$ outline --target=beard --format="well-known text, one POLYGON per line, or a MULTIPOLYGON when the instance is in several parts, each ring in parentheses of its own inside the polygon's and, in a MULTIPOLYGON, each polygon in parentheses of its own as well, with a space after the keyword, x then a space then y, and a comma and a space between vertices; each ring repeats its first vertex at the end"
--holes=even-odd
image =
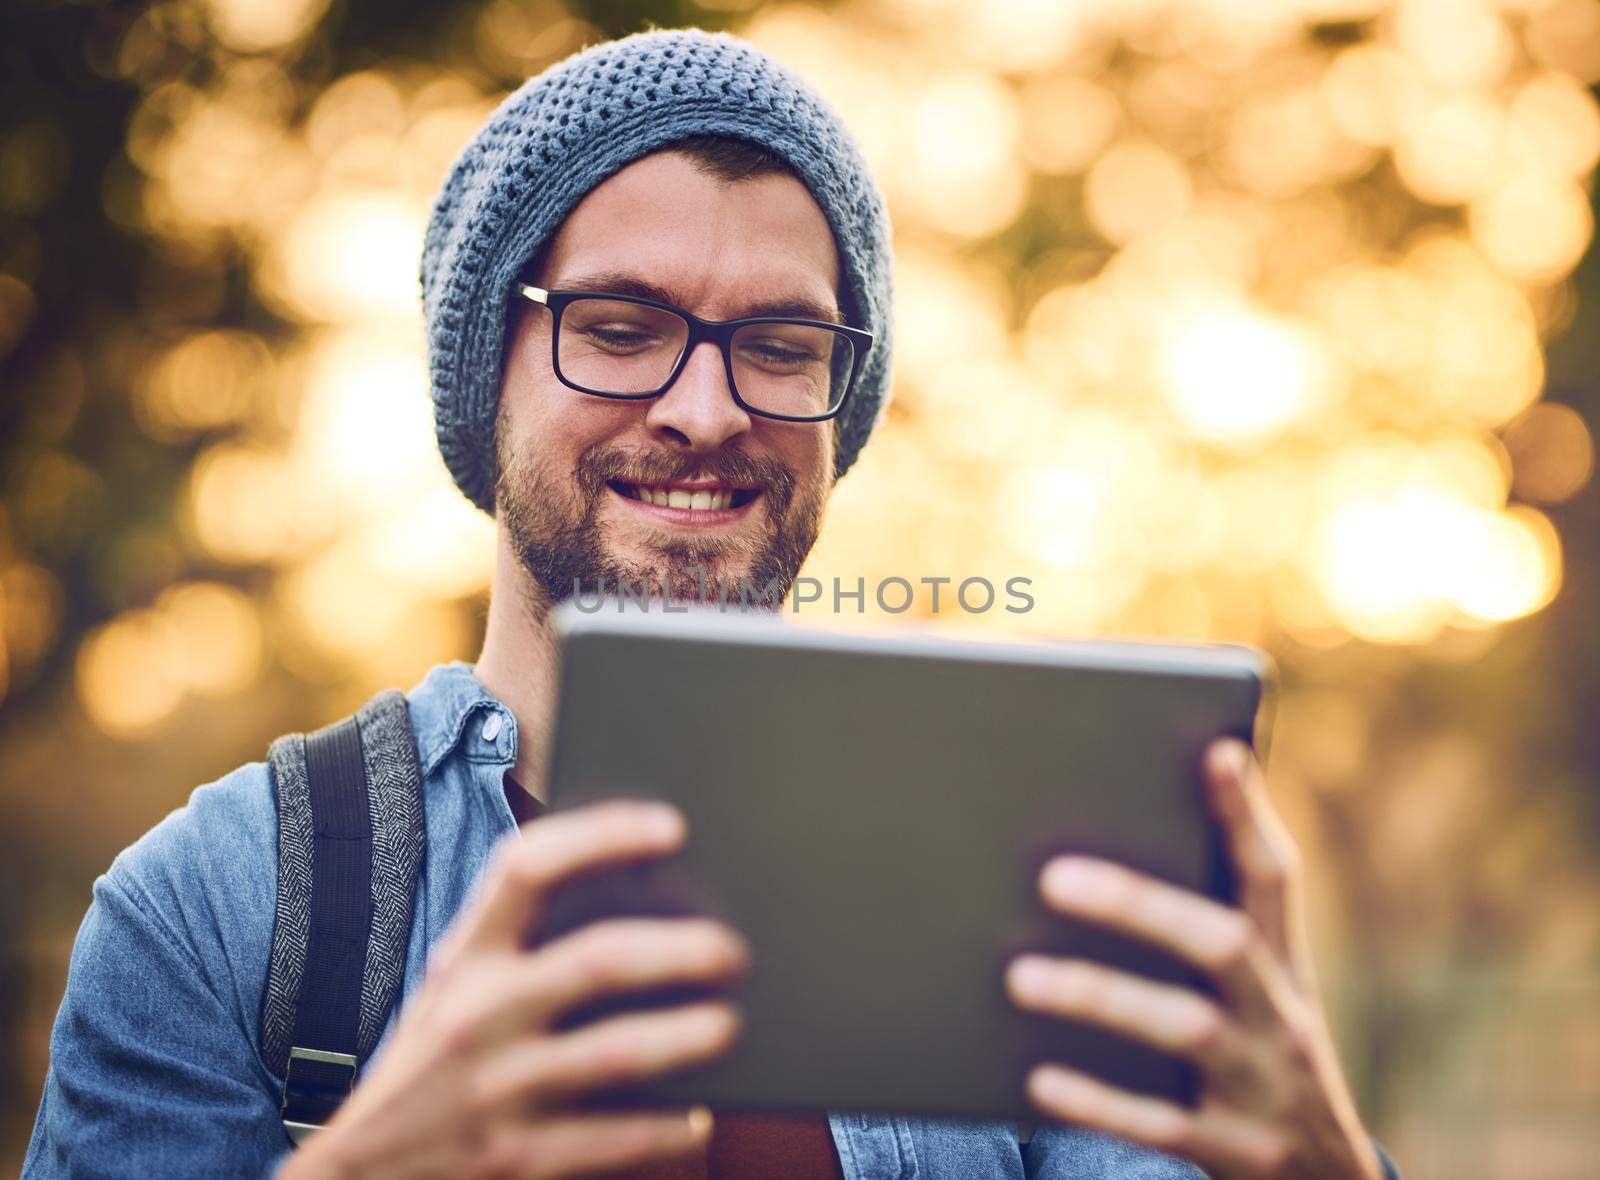
POLYGON ((538 590, 532 613, 539 619, 573 595, 617 594, 625 584, 679 602, 738 603, 779 610, 820 530, 827 487, 821 479, 812 487, 801 487, 792 471, 776 461, 732 451, 702 458, 664 454, 635 455, 599 442, 580 452, 572 472, 579 502, 573 507, 567 489, 548 486, 533 463, 518 463, 501 430, 497 445, 496 504, 516 556, 538 590), (734 486, 759 485, 765 517, 758 539, 692 538, 664 528, 645 542, 656 554, 644 560, 621 559, 610 548, 607 523, 600 521, 600 509, 612 481, 644 485, 709 478, 734 486))

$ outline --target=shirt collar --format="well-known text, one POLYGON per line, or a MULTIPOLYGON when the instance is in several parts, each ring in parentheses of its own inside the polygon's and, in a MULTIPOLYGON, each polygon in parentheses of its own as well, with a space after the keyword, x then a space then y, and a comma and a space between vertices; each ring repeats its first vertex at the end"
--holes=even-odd
POLYGON ((446 756, 459 749, 468 761, 496 763, 509 768, 516 761, 517 727, 513 712, 491 694, 473 673, 473 666, 460 660, 434 666, 422 681, 407 694, 411 722, 417 743, 421 773, 426 778, 446 756))

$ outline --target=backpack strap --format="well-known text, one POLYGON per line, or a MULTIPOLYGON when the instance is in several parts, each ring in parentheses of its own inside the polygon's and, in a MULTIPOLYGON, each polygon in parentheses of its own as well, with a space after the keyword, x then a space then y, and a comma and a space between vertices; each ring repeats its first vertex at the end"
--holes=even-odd
POLYGON ((262 1013, 263 1058, 285 1080, 281 1113, 286 1130, 296 1142, 329 1119, 353 1087, 358 1070, 375 1048, 400 992, 418 874, 425 846, 420 767, 403 693, 382 693, 351 717, 310 735, 289 735, 273 743, 268 756, 277 797, 279 874, 273 939, 262 1013))

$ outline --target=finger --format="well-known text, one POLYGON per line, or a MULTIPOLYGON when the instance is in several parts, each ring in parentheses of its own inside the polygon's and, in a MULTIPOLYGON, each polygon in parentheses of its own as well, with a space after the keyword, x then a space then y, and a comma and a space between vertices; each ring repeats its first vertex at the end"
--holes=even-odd
POLYGON ((1252 919, 1239 910, 1112 862, 1068 855, 1050 861, 1041 873, 1040 888, 1044 900, 1059 913, 1099 924, 1164 949, 1213 980, 1225 996, 1241 1009, 1253 1013, 1272 1008, 1266 974, 1276 966, 1252 919))
POLYGON ((1030 955, 1012 960, 1005 981, 1013 1000, 1022 1008, 1052 1016, 1092 1024, 1196 1063, 1210 1074, 1233 1073, 1241 1062, 1237 1028, 1217 1005, 1188 988, 1158 983, 1095 963, 1030 955))
POLYGON ((1205 757, 1205 776, 1211 809, 1222 828, 1231 859, 1238 874, 1241 906, 1254 918, 1265 939, 1281 960, 1288 964, 1291 956, 1290 911, 1291 893, 1300 872, 1299 854, 1291 837, 1267 797, 1258 764, 1245 744, 1234 739, 1222 739, 1212 744, 1205 757))
POLYGON ((476 1079, 477 1097, 485 1110, 529 1103, 545 1107, 588 1092, 638 1082, 714 1058, 730 1048, 738 1032, 739 1018, 733 1006, 722 1002, 707 1002, 662 1010, 616 1015, 563 1034, 523 1039, 509 1045, 482 1068, 476 1079))
POLYGON ((566 1012, 592 1000, 669 985, 722 983, 733 980, 748 967, 749 953, 744 941, 722 923, 702 918, 619 918, 595 922, 531 952, 510 960, 472 988, 471 1008, 457 1011, 452 1038, 459 1047, 498 1043, 547 1024, 566 1012))
POLYGON ((1048 1116, 1092 1128, 1197 1162, 1211 1174, 1278 1175, 1288 1156, 1289 1140, 1257 1121, 1225 1109, 1188 1110, 1159 1098, 1131 1093, 1074 1070, 1053 1063, 1036 1067, 1027 1078, 1028 1097, 1048 1116))
POLYGON ((706 1107, 696 1107, 687 1111, 640 1114, 571 1115, 542 1120, 535 1124, 508 1123, 493 1133, 476 1163, 481 1174, 537 1180, 637 1168, 655 1161, 680 1157, 703 1149, 712 1131, 712 1115, 706 1107))
POLYGON ((1131 1093, 1055 1063, 1035 1067, 1028 1075, 1026 1086, 1029 1098, 1045 1115, 1059 1120, 1088 1126, 1174 1154, 1186 1154, 1193 1146, 1195 1114, 1163 1099, 1131 1093))
POLYGON ((611 801, 547 817, 500 842, 484 878, 450 938, 449 953, 460 954, 489 949, 517 949, 537 919, 544 896, 559 883, 585 871, 666 854, 678 848, 687 834, 682 814, 664 804, 627 801, 611 801))
POLYGON ((615 919, 594 923, 543 947, 535 957, 538 966, 530 972, 530 990, 538 991, 542 1019, 550 1020, 593 1000, 669 984, 729 982, 749 968, 749 951, 744 941, 723 923, 705 918, 615 919))

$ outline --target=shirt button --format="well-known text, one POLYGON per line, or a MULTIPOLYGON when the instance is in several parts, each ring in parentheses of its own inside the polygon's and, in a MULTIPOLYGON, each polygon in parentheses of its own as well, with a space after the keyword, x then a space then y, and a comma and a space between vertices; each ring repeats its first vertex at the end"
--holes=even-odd
POLYGON ((493 742, 499 734, 502 727, 502 718, 498 712, 491 712, 482 727, 481 733, 482 739, 486 742, 493 742))

